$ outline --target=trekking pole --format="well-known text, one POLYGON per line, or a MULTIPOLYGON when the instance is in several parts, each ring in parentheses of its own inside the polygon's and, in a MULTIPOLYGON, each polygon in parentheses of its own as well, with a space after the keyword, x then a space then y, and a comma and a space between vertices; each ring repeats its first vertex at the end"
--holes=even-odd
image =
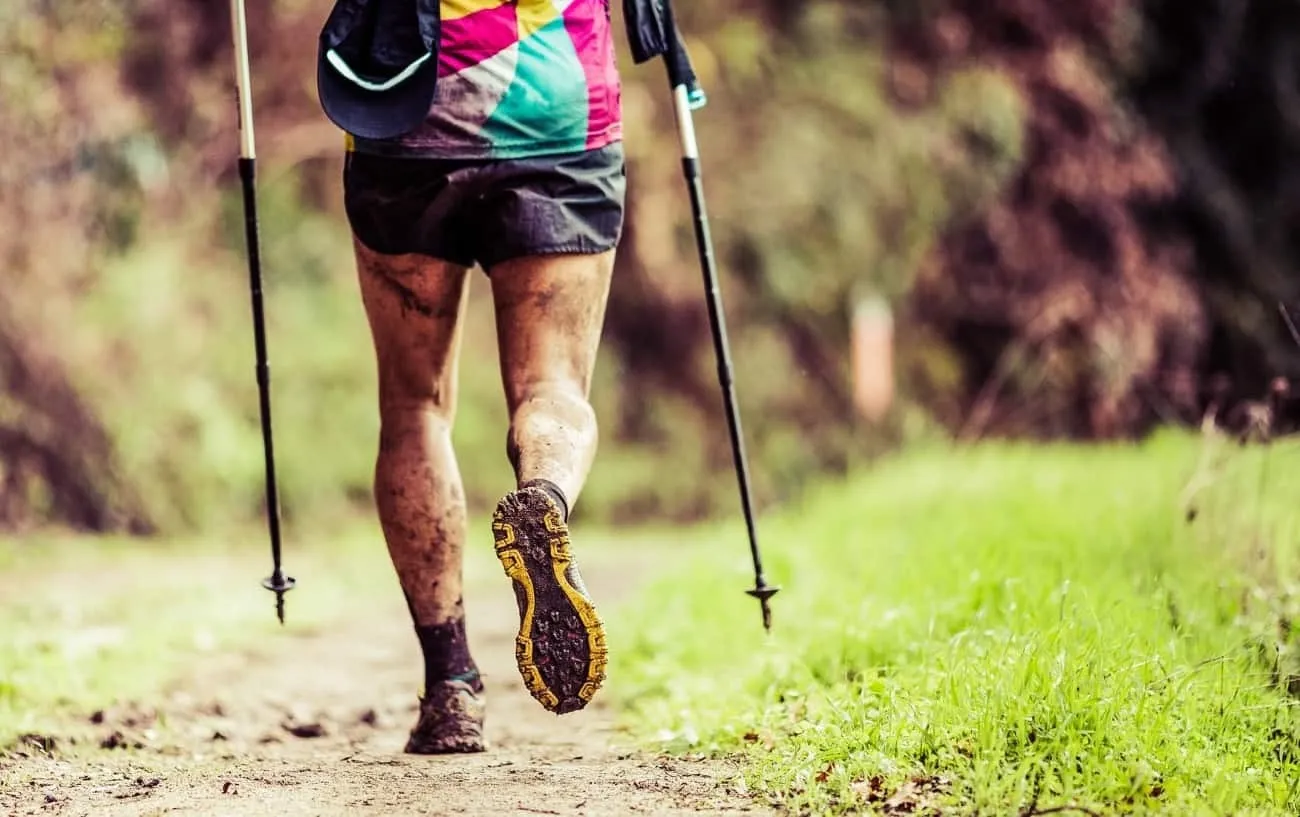
POLYGON ((1285 303, 1279 302, 1278 307, 1280 313, 1292 339, 1293 339, 1298 347, 1300 347, 1300 327, 1297 326, 1296 320, 1292 318, 1291 314, 1285 303))
POLYGON ((241 152, 238 166, 242 185, 256 360, 256 367, 265 462, 265 502, 273 565, 273 574, 262 582, 263 587, 276 593, 276 611, 280 624, 284 624, 284 594, 295 586, 296 580, 284 574, 281 564, 280 518, 273 445, 269 370, 263 305, 256 193, 256 158, 250 64, 247 36, 247 20, 244 0, 231 0, 232 27, 234 38, 241 152))
POLYGON ((708 100, 699 85, 688 55, 675 24, 671 3, 665 2, 665 10, 669 47, 664 57, 672 90, 682 157, 683 172, 690 192, 698 254, 703 272, 708 310, 718 366, 718 373, 728 420, 731 444, 755 576, 755 587, 745 592, 760 601, 764 630, 771 631, 771 611, 769 601, 781 588, 767 584, 763 569, 750 488, 750 477, 733 376, 733 369, 719 285, 719 279, 703 189, 699 150, 693 122, 693 111, 704 106, 708 100))

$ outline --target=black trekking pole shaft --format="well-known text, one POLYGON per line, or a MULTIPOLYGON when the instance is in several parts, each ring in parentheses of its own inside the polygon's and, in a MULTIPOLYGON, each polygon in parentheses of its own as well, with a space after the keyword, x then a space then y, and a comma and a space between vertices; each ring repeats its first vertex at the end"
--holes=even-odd
POLYGON ((730 440, 755 577, 755 588, 746 592, 760 601, 764 628, 771 630, 770 598, 780 589, 767 584, 763 569, 752 497, 750 473, 734 380, 734 375, 717 267, 703 186, 701 165, 692 112, 694 108, 704 105, 704 95, 695 81, 689 58, 679 40, 669 4, 670 47, 664 57, 672 90, 682 156, 682 167, 690 195, 697 249, 702 270, 719 378, 728 424, 730 440))
POLYGON ((294 579, 285 576, 282 567, 280 513, 275 462, 270 385, 270 371, 265 326, 259 230, 256 191, 256 156, 251 94, 251 78, 247 40, 247 28, 244 0, 231 0, 232 21, 235 49, 241 149, 238 165, 242 188, 256 363, 256 376, 259 392, 259 408, 264 451, 266 515, 273 562, 273 574, 263 581, 263 586, 276 593, 276 610, 279 621, 284 624, 284 594, 295 585, 294 579))
POLYGON ((697 247, 703 271, 707 306, 711 325, 719 378, 727 417, 730 440, 757 583, 760 587, 766 585, 759 547, 752 498, 750 473, 734 380, 734 370, 719 286, 719 282, 699 166, 698 158, 685 158, 683 162, 684 174, 688 183, 695 226, 697 247))

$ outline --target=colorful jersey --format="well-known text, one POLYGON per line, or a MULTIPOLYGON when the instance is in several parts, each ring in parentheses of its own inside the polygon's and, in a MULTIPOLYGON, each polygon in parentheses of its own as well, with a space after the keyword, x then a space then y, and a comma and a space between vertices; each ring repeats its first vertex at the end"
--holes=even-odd
POLYGON ((602 147, 622 139, 621 92, 611 29, 609 0, 441 0, 441 34, 438 87, 426 124, 399 139, 384 141, 355 140, 356 149, 390 155, 412 155, 459 159, 508 158, 575 152, 602 147))

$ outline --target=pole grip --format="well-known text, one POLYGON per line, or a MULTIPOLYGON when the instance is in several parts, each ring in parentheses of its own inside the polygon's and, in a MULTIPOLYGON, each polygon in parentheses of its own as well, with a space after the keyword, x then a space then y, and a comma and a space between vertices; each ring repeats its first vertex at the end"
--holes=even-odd
POLYGON ((664 57, 670 87, 674 89, 685 87, 689 110, 699 109, 707 105, 707 98, 700 84, 681 34, 675 19, 675 12, 671 0, 664 0, 664 23, 666 47, 664 57))

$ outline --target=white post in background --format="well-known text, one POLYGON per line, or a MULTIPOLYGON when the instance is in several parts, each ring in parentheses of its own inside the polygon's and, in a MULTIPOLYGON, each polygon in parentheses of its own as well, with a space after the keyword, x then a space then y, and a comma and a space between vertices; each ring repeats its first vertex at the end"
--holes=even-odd
POLYGON ((854 403, 861 417, 873 424, 880 423, 885 417, 893 404, 895 396, 895 354, 893 313, 887 301, 879 296, 869 295, 858 299, 854 302, 851 336, 851 357, 854 403))

